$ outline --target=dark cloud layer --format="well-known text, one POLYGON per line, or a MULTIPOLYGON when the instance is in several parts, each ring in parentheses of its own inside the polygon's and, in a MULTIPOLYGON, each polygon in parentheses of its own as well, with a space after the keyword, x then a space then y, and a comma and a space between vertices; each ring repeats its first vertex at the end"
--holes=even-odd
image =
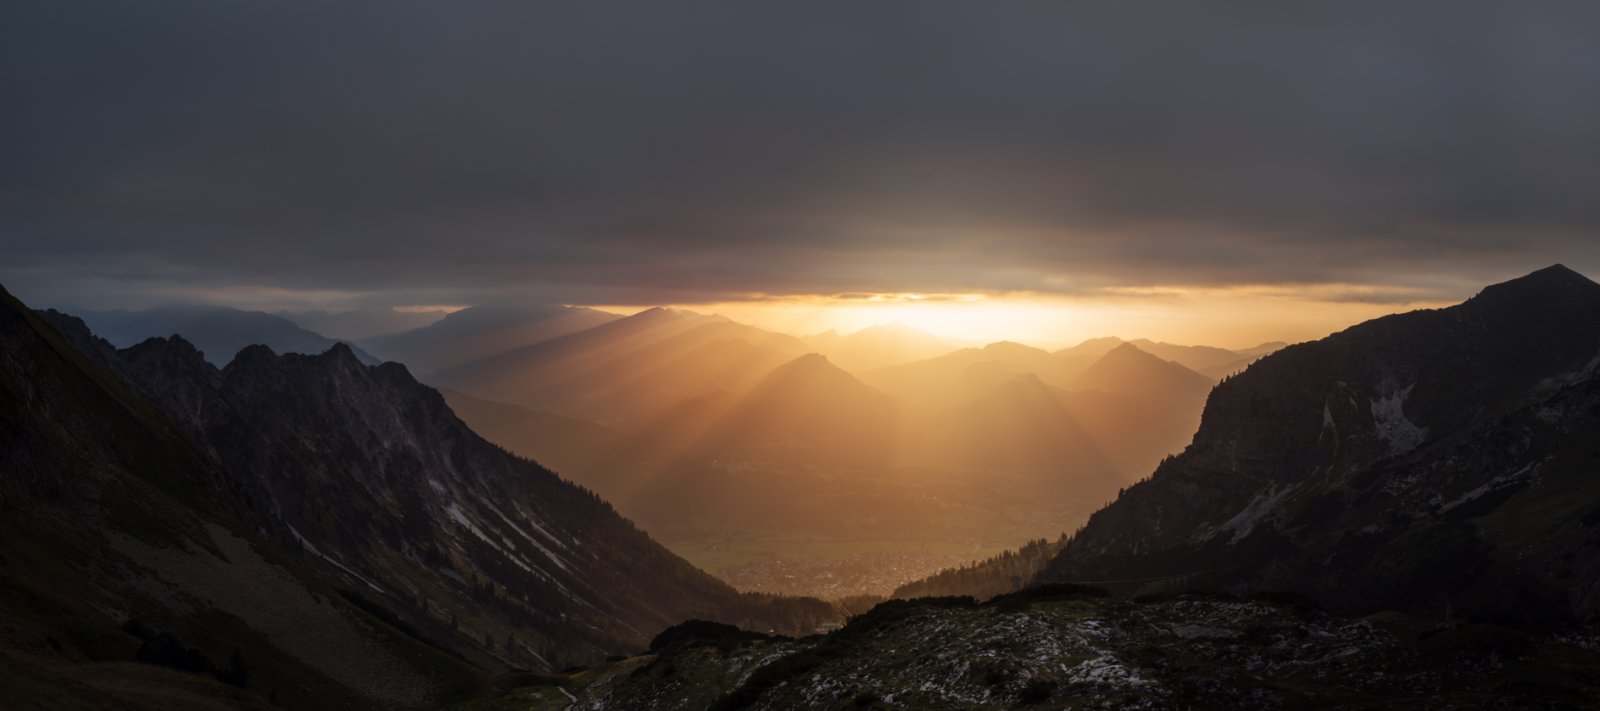
POLYGON ((161 291, 234 287, 363 291, 402 301, 514 293, 586 302, 696 301, 746 293, 1014 290, 1073 291, 1142 284, 1351 283, 1409 287, 1478 281, 1560 261, 1594 274, 1600 267, 1600 12, 1595 3, 1274 3, 1015 2, 762 3, 306 2, 52 2, 0 8, 0 277, 42 290, 161 291))

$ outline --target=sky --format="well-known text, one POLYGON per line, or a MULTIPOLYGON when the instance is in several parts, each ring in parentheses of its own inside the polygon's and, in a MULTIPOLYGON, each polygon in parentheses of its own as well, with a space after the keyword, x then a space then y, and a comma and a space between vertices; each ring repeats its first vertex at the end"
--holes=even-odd
POLYGON ((1294 3, 1055 2, 675 3, 87 1, 58 0, 0 6, 0 281, 32 303, 97 309, 201 301, 257 308, 425 307, 508 302, 687 306, 805 330, 896 320, 979 339, 1014 327, 1043 342, 1109 334, 1230 343, 1315 337, 1381 313, 1457 301, 1490 284, 1557 262, 1600 276, 1600 6, 1593 3, 1386 2, 1294 3))

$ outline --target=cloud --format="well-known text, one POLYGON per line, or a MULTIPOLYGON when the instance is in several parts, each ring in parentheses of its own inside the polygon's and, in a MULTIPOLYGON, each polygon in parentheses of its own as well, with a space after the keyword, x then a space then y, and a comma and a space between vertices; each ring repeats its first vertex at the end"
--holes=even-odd
POLYGON ((1343 284, 1449 293, 1558 261, 1591 273, 1600 270, 1600 134, 1600 57, 1594 53, 1600 10, 1591 4, 1347 3, 1311 8, 1252 2, 1212 6, 1163 3, 805 3, 782 9, 748 3, 345 3, 61 2, 8 7, 0 24, 0 156, 0 278, 63 294, 169 294, 246 287, 388 303, 466 303, 509 296, 589 303, 689 303, 751 294, 1089 292, 1112 287, 1343 284))

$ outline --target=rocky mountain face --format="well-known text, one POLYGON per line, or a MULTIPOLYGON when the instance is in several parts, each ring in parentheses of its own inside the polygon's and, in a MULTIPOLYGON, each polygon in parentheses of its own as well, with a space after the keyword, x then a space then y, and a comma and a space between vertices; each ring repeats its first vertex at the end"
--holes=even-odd
MULTIPOLYGON (((744 596, 666 551, 598 497, 481 439, 457 419, 438 392, 417 383, 401 364, 364 365, 342 344, 320 355, 275 354, 262 345, 244 349, 226 368, 215 369, 185 340, 154 339, 114 353, 116 365, 140 393, 151 400, 217 459, 242 498, 239 513, 321 575, 420 630, 422 635, 487 668, 551 668, 636 648, 662 628, 688 617, 708 617, 765 629, 810 629, 833 613, 825 604, 744 596)), ((85 331, 74 340, 94 342, 85 331)))
MULTIPOLYGON (((90 356, 80 352, 54 328, 0 289, 0 636, 0 707, 69 709, 269 708, 269 701, 295 708, 431 708, 482 683, 482 672, 367 612, 255 531, 267 518, 253 513, 249 492, 179 426, 96 361, 115 351, 101 340, 90 356)), ((203 384, 174 397, 185 408, 203 407, 203 384)), ((49 313, 50 321, 84 330, 81 322, 49 313)), ((215 372, 189 347, 197 372, 215 372)))
POLYGON ((1194 444, 1090 519, 1040 578, 1045 581, 1099 581, 1124 590, 1198 587, 1296 590, 1347 613, 1387 608, 1537 621, 1588 620, 1600 612, 1600 478, 1594 477, 1600 419, 1600 285, 1558 265, 1490 288, 1460 306, 1379 318, 1315 342, 1290 346, 1259 361, 1212 391, 1194 444))

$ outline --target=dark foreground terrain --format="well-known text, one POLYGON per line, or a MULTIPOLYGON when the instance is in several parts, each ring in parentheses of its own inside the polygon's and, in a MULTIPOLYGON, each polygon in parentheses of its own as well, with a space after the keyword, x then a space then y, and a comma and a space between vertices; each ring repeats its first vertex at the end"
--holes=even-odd
POLYGON ((610 662, 563 676, 510 678, 501 697, 456 708, 713 709, 873 708, 878 709, 1143 708, 1570 708, 1590 706, 1600 695, 1600 633, 1534 633, 1467 621, 1426 621, 1392 612, 1347 619, 1326 614, 1293 600, 1197 595, 1125 600, 1043 587, 978 604, 967 598, 927 598, 883 604, 830 635, 796 639, 766 637, 706 623, 689 623, 663 633, 647 655, 610 662))

